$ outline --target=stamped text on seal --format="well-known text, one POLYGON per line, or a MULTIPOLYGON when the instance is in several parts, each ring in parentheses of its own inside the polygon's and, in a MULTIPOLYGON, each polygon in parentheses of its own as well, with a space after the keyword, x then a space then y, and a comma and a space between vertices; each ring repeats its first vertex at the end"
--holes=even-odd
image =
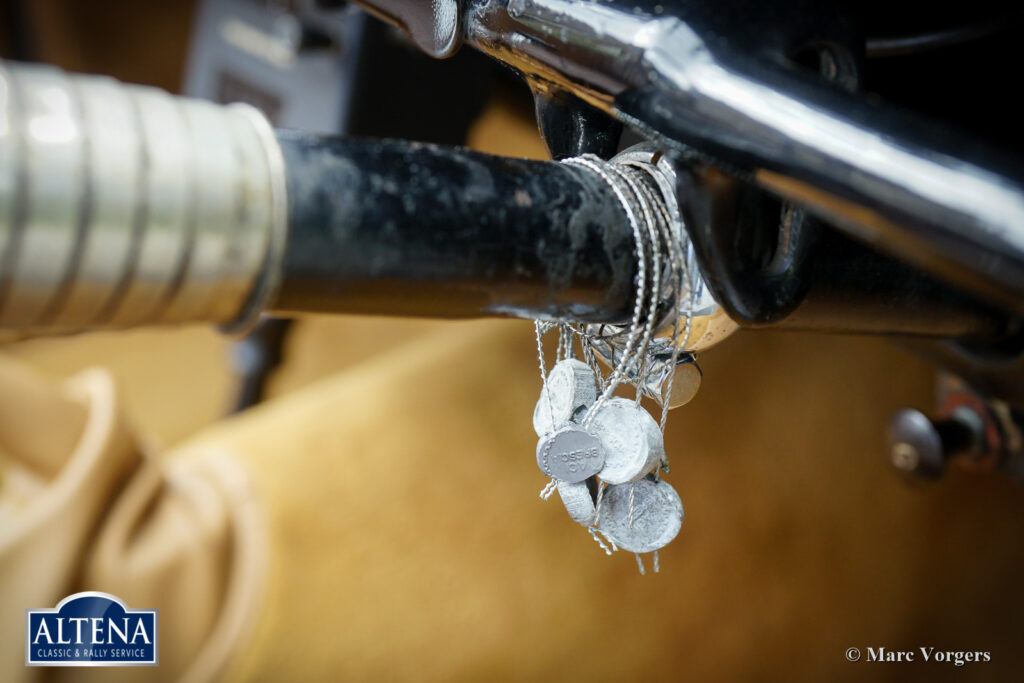
POLYGON ((582 429, 574 425, 569 425, 558 430, 540 440, 537 451, 537 462, 543 473, 561 481, 572 483, 581 482, 600 471, 604 467, 605 457, 600 441, 582 429))

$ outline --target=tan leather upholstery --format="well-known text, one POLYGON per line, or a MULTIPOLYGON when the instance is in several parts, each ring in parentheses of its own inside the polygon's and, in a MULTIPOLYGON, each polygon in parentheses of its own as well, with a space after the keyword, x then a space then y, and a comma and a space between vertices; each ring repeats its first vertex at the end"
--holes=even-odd
MULTIPOLYGON (((152 465, 123 450, 121 460, 136 468, 124 489, 106 489, 111 506, 82 541, 63 578, 36 589, 28 571, 0 583, 5 605, 17 595, 17 630, 24 606, 50 606, 66 591, 88 588, 115 592, 134 606, 161 608, 160 669, 92 670, 89 675, 147 680, 190 674, 194 680, 462 680, 535 678, 585 680, 692 678, 696 680, 890 678, 892 670, 844 661, 847 646, 919 647, 991 650, 994 661, 971 670, 986 679, 1007 675, 1019 664, 1019 628, 1012 619, 1024 606, 1015 571, 1024 561, 1022 503, 1015 483, 956 472, 938 486, 914 490, 893 477, 883 456, 881 426, 893 407, 928 403, 931 385, 929 368, 882 341, 746 333, 704 356, 707 381, 696 401, 670 418, 668 448, 687 514, 681 535, 662 555, 663 573, 639 578, 630 555, 607 558, 553 501, 540 502, 529 415, 539 386, 527 322, 445 323, 241 416, 205 430, 163 457, 156 476, 152 465)), ((2 663, 15 681, 23 654, 19 639, 2 663)), ((24 561, 19 553, 0 555, 0 577, 24 561)), ((909 678, 935 676, 933 668, 901 670, 909 678)))

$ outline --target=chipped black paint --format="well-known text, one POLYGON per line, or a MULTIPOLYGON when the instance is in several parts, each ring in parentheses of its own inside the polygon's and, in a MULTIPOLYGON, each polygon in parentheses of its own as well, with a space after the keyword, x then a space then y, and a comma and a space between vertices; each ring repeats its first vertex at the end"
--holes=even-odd
POLYGON ((290 233, 281 288, 272 309, 282 312, 316 311, 459 318, 493 315, 619 323, 630 318, 636 266, 633 239, 623 210, 606 184, 588 171, 555 163, 502 158, 469 151, 408 142, 324 138, 282 131, 279 135, 288 171, 290 233))

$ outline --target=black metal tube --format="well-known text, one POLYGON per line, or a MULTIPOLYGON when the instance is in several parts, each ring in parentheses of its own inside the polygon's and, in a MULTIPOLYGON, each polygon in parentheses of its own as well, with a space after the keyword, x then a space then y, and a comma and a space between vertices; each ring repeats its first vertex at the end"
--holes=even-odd
POLYGON ((890 334, 940 338, 998 340, 1014 331, 1019 322, 1005 312, 974 296, 958 289, 900 261, 873 250, 837 231, 820 225, 806 274, 805 292, 796 309, 779 321, 777 328, 837 332, 854 331, 861 334, 890 334))
MULTIPOLYGON (((590 171, 557 163, 500 158, 467 150, 416 143, 323 137, 279 131, 289 188, 289 236, 283 265, 282 286, 270 309, 279 313, 320 312, 447 317, 509 316, 617 323, 628 320, 634 298, 635 247, 625 214, 610 188, 590 171)), ((810 267, 792 271, 792 300, 767 319, 748 319, 728 290, 715 290, 736 319, 746 325, 875 334, 883 333, 941 337, 998 338, 1006 328, 1006 315, 823 227, 810 267)), ((723 234, 754 227, 746 222, 714 225, 723 234)), ((723 258, 732 259, 732 252, 719 245, 723 258)))
POLYGON ((464 150, 417 143, 324 138, 282 131, 279 138, 287 167, 290 229, 280 290, 271 308, 279 312, 316 311, 459 318, 496 315, 615 323, 628 319, 632 304, 636 265, 634 241, 624 211, 606 184, 587 170, 556 163, 501 158, 464 150))

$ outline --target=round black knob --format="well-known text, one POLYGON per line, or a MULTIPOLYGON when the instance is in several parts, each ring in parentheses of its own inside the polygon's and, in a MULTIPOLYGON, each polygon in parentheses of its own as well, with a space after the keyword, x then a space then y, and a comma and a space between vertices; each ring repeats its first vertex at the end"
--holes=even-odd
POLYGON ((907 408, 899 411, 891 418, 888 432, 891 462, 900 471, 930 479, 939 479, 945 471, 947 456, 939 431, 931 420, 919 411, 907 408))
POLYGON ((890 458, 894 466, 905 473, 936 480, 943 475, 948 461, 955 456, 974 461, 983 453, 985 440, 985 425, 983 419, 970 407, 960 406, 946 419, 932 420, 919 411, 912 409, 904 409, 896 413, 890 421, 889 430, 890 458))

